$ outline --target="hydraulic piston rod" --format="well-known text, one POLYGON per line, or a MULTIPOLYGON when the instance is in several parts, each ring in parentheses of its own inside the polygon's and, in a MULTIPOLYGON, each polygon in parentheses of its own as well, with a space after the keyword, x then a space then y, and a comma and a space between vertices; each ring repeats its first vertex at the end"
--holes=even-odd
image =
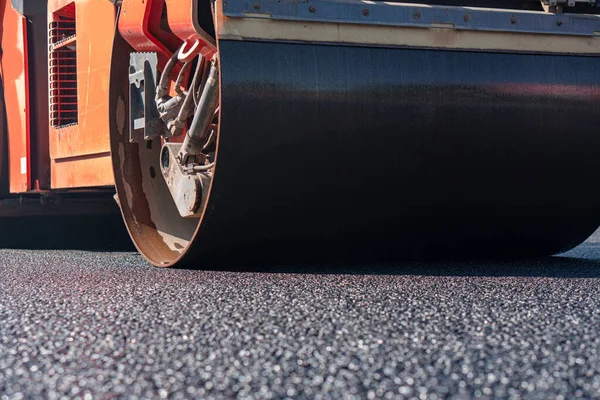
POLYGON ((178 157, 181 164, 185 166, 188 162, 190 156, 195 156, 200 155, 207 140, 212 120, 219 101, 218 74, 218 64, 216 56, 212 61, 209 75, 205 85, 191 124, 190 128, 187 132, 178 157))

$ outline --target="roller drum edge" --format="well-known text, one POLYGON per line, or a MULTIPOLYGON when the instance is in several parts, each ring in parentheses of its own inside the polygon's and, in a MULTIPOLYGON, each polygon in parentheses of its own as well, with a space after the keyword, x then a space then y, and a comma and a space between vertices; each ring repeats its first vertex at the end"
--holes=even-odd
MULTIPOLYGON (((138 247, 155 264, 205 267, 228 262, 258 263, 323 262, 358 260, 372 261, 448 257, 517 257, 550 255, 567 250, 584 241, 600 224, 600 188, 594 184, 600 172, 599 114, 595 110, 600 91, 597 82, 598 58, 591 57, 342 46, 221 40, 219 44, 221 73, 221 109, 217 164, 207 208, 196 234, 191 226, 185 228, 191 244, 166 262, 156 262, 161 237, 152 234, 155 245, 138 247)), ((153 218, 134 229, 157 229, 153 218)), ((145 215, 157 215, 149 201, 145 215)), ((135 176, 121 171, 121 176, 135 176)))

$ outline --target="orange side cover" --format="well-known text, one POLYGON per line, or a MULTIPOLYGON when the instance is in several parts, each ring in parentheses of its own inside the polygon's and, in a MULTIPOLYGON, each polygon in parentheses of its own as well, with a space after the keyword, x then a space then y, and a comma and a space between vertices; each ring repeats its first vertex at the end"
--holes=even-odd
MULTIPOLYGON (((69 188, 114 185, 110 155, 108 102, 109 76, 116 13, 114 5, 105 0, 49 0, 48 5, 48 22, 60 20, 68 9, 71 16, 74 9, 75 25, 75 36, 63 40, 64 46, 75 50, 76 58, 76 83, 77 121, 70 124, 50 126, 50 136, 51 176, 52 188, 69 188)), ((49 77, 52 89, 53 78, 49 77)))
MULTIPOLYGON (((4 92, 2 70, 2 52, 0 46, 0 193, 6 188, 4 186, 7 181, 6 171, 4 170, 4 166, 6 145, 5 130, 5 115, 4 92)), ((4 16, 4 7, 3 0, 0 0, 0 22, 3 22, 4 16)), ((0 24, 0 44, 2 43, 3 29, 3 24, 0 24)))
POLYGON ((2 53, 1 73, 4 86, 4 93, 7 118, 8 136, 9 175, 10 191, 14 193, 24 192, 31 189, 29 144, 30 136, 30 127, 29 86, 27 70, 28 60, 26 48, 27 38, 26 19, 12 8, 10 1, 6 0, 0 4, 4 12, 2 16, 2 30, 1 43, 2 53))

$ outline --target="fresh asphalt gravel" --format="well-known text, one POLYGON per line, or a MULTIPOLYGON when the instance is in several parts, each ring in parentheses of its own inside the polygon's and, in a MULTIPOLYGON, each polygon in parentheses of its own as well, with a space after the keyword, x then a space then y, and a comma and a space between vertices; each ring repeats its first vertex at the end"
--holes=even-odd
POLYGON ((364 265, 332 268, 326 265, 249 271, 234 270, 202 271, 151 268, 136 253, 0 250, 0 399, 39 398, 285 398, 488 398, 497 397, 551 399, 600 398, 600 235, 595 234, 583 245, 559 257, 507 263, 461 263, 364 265))

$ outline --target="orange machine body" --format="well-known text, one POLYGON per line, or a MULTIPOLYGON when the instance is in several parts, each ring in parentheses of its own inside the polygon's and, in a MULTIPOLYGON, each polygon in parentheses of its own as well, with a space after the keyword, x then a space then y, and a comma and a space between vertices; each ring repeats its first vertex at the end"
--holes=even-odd
POLYGON ((32 30, 32 22, 25 10, 16 10, 10 0, 0 0, 1 19, 0 42, 2 53, 0 73, 4 94, 0 98, 0 123, 6 125, 6 134, 0 137, 0 169, 3 157, 8 159, 7 171, 1 170, 1 180, 9 192, 15 194, 61 190, 110 187, 114 185, 109 142, 109 74, 114 33, 115 27, 135 50, 157 52, 162 67, 185 41, 185 50, 195 54, 201 53, 210 56, 216 52, 216 42, 208 35, 199 35, 196 13, 192 12, 197 5, 193 0, 124 0, 121 5, 122 13, 117 27, 117 7, 109 0, 51 0, 42 3, 46 11, 44 26, 36 20, 36 29, 45 29, 46 35, 27 36, 32 30), (169 7, 169 30, 162 29, 165 6, 169 7), (38 77, 40 69, 45 69, 45 81, 38 77), (31 57, 35 56, 35 65, 31 65, 31 57), (46 121, 35 126, 36 121, 46 121))

